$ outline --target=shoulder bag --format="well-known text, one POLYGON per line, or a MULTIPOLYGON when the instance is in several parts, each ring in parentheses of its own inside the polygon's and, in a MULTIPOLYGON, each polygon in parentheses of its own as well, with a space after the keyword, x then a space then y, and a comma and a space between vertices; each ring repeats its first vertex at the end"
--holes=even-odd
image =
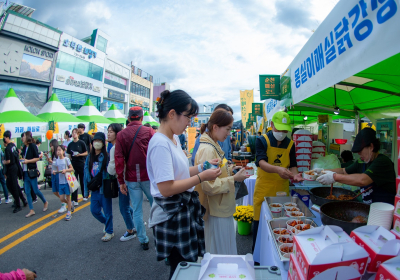
MULTIPOLYGON (((70 189, 70 192, 71 194, 77 190, 80 186, 80 184, 76 177, 74 173, 74 171, 70 172, 66 172, 65 175, 66 178, 70 189)), ((66 158, 65 159, 65 163, 67 168, 65 169, 68 169, 68 162, 66 158)))
POLYGON ((119 189, 118 181, 116 177, 116 176, 109 175, 108 178, 104 179, 103 180, 103 193, 105 198, 114 198, 118 197, 118 193, 119 189))

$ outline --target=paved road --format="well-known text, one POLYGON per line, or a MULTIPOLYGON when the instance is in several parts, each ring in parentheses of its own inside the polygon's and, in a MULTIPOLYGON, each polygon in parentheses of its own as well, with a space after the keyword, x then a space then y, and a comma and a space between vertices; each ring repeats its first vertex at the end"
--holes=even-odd
MULTIPOLYGON (((27 207, 15 214, 12 213, 11 205, 3 202, 0 206, 0 271, 5 272, 19 268, 26 268, 37 271, 38 279, 53 280, 98 279, 105 279, 164 280, 169 278, 169 267, 162 262, 156 261, 152 230, 147 228, 147 234, 150 240, 150 247, 149 251, 143 251, 137 238, 122 243, 118 239, 123 235, 126 229, 118 207, 118 198, 113 200, 114 227, 115 237, 109 242, 101 242, 103 226, 90 213, 90 202, 80 203, 72 217, 71 221, 63 221, 65 214, 54 216, 60 206, 58 199, 52 194, 51 189, 41 190, 49 202, 49 211, 42 212, 43 204, 40 200, 34 205, 36 215, 30 218, 24 218, 28 211, 27 207)), ((251 252, 252 237, 237 235, 238 253, 243 254, 251 252)), ((148 220, 150 207, 149 202, 143 201, 144 220, 148 220)))

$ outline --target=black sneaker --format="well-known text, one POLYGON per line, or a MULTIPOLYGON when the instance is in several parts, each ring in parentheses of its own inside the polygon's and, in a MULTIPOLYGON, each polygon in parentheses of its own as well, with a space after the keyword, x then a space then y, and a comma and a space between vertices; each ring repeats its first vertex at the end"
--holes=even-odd
POLYGON ((20 207, 15 207, 13 211, 13 213, 16 213, 22 210, 22 208, 20 207))
POLYGON ((141 246, 143 250, 148 250, 149 248, 149 242, 145 243, 141 243, 141 246))

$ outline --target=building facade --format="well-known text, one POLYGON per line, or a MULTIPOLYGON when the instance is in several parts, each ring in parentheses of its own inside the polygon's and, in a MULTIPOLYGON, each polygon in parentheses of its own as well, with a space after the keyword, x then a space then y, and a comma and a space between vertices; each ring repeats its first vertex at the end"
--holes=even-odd
POLYGON ((143 108, 143 110, 151 113, 153 110, 152 106, 153 100, 153 77, 147 73, 138 68, 131 64, 131 70, 130 93, 130 107, 139 106, 143 108))
POLYGON ((10 4, 12 5, 2 12, 0 19, 0 100, 2 100, 10 88, 13 88, 19 98, 25 106, 31 113, 36 115, 46 102, 51 91, 52 82, 56 61, 56 54, 62 32, 30 17, 35 9, 16 4, 10 4), (25 11, 22 13, 18 13, 13 10, 25 11))
POLYGON ((62 33, 59 50, 57 57, 56 68, 53 83, 53 88, 52 92, 57 94, 60 101, 69 111, 74 112, 79 110, 88 98, 92 101, 96 108, 100 109, 100 105, 102 101, 103 91, 103 81, 106 53, 70 35, 62 33))

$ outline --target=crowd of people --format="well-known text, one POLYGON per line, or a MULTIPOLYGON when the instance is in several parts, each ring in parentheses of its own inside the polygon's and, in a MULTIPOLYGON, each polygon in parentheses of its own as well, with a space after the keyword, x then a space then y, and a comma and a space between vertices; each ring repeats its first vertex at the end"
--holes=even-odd
MULTIPOLYGON (((180 261, 197 261, 206 251, 216 254, 237 254, 233 215, 235 211, 235 181, 241 182, 247 178, 242 168, 232 166, 231 161, 232 148, 230 134, 233 123, 233 110, 225 104, 219 105, 211 116, 209 122, 203 125, 193 151, 191 168, 186 153, 178 136, 183 134, 190 122, 191 118, 197 115, 199 108, 196 102, 184 90, 171 91, 163 91, 157 102, 157 111, 160 122, 159 128, 142 125, 143 111, 140 107, 130 107, 126 128, 116 123, 109 125, 107 136, 101 132, 95 133, 93 137, 86 133, 84 124, 79 124, 78 128, 65 132, 65 140, 61 146, 56 139, 49 143, 50 151, 44 155, 52 168, 51 179, 52 191, 60 200, 61 206, 58 213, 66 213, 65 221, 71 220, 74 210, 78 205, 78 190, 71 193, 64 173, 73 171, 80 183, 83 200, 87 201, 90 197, 90 212, 104 227, 102 241, 110 241, 114 236, 113 225, 112 198, 107 193, 105 181, 110 179, 118 181, 119 209, 126 226, 126 232, 119 240, 127 241, 137 236, 143 250, 149 250, 149 240, 146 231, 142 207, 144 193, 151 206, 149 226, 153 231, 157 260, 168 260, 171 267, 170 279, 180 261), (206 161, 217 167, 210 169, 205 168, 206 161)), ((30 132, 24 132, 22 139, 24 146, 20 153, 11 139, 11 131, 5 131, 3 140, 6 146, 3 163, 7 188, 14 198, 14 213, 21 211, 23 206, 29 205, 28 217, 35 215, 33 204, 37 196, 43 203, 43 212, 50 206, 38 187, 36 162, 40 160, 38 149, 30 132), (18 177, 24 180, 24 196, 18 184, 18 177)))

